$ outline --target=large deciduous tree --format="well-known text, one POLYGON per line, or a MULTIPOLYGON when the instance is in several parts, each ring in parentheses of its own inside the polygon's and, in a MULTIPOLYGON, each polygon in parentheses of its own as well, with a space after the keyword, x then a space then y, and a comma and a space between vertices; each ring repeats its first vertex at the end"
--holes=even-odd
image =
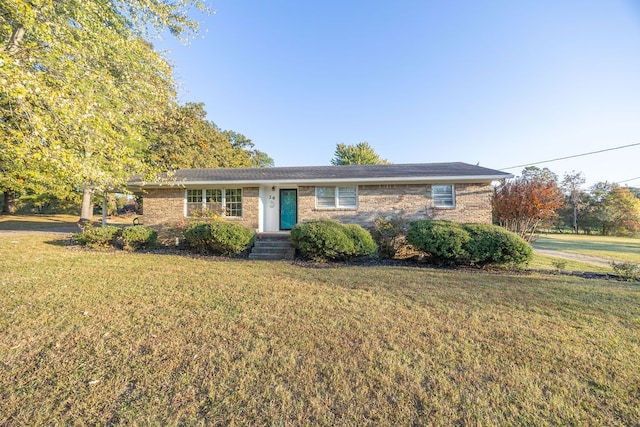
POLYGON ((232 131, 222 131, 212 122, 207 120, 203 103, 187 103, 183 105, 174 104, 169 108, 161 119, 154 123, 146 137, 151 142, 148 151, 148 162, 159 170, 168 171, 184 168, 250 167, 267 167, 273 164, 273 160, 265 153, 254 149, 254 145, 250 139, 239 133, 232 131))
POLYGON ((177 36, 182 36, 196 29, 197 25, 187 14, 189 7, 205 8, 201 0, 64 0, 7 0, 0 3, 0 147, 0 189, 5 192, 34 188, 44 188, 51 193, 63 195, 75 191, 83 191, 83 207, 81 219, 89 219, 91 215, 90 194, 121 186, 132 173, 148 172, 143 156, 147 143, 143 138, 145 125, 160 118, 174 96, 172 69, 143 37, 150 31, 168 31, 177 36))
POLYGON ((216 125, 206 119, 206 112, 202 103, 188 103, 184 105, 173 105, 168 109, 163 117, 155 123, 150 133, 147 137, 151 142, 148 152, 149 162, 159 170, 168 171, 183 168, 240 167, 251 167, 250 153, 241 148, 234 147, 227 137, 218 129, 216 125))
POLYGON ((556 214, 556 210, 562 206, 564 198, 557 185, 555 175, 551 175, 542 170, 537 168, 525 170, 522 176, 510 181, 505 182, 494 189, 492 204, 494 216, 498 224, 518 234, 526 240, 531 241, 539 225, 544 221, 552 219, 556 214))
POLYGON ((640 200, 629 188, 605 182, 600 182, 591 187, 589 214, 591 222, 602 235, 630 235, 640 232, 640 200))
POLYGON ((361 142, 355 145, 349 145, 341 143, 336 145, 334 156, 331 161, 331 165, 359 165, 382 164, 388 164, 387 160, 380 157, 370 145, 366 142, 361 142))
POLYGON ((564 175, 561 185, 561 187, 567 197, 567 202, 571 205, 572 217, 572 227, 575 234, 578 234, 579 230, 579 226, 578 219, 580 210, 585 206, 584 201, 584 195, 581 189, 581 187, 586 181, 582 173, 573 171, 564 175))

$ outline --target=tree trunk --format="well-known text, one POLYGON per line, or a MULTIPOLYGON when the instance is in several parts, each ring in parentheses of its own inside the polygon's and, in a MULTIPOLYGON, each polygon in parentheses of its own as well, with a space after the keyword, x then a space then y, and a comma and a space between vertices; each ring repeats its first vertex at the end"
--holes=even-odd
POLYGON ((577 220, 578 212, 578 208, 577 203, 574 202, 573 207, 573 223, 574 233, 577 234, 578 234, 578 224, 577 220))
POLYGON ((2 212, 4 214, 15 214, 16 210, 16 206, 15 201, 16 194, 15 190, 4 190, 4 202, 2 212))
POLYGON ((6 48, 8 53, 12 54, 18 51, 21 42, 24 36, 25 30, 22 24, 18 24, 14 30, 9 40, 6 48))
POLYGON ((93 206, 91 198, 92 194, 92 190, 87 187, 83 188, 83 192, 81 210, 80 223, 86 223, 91 221, 93 216, 93 206))

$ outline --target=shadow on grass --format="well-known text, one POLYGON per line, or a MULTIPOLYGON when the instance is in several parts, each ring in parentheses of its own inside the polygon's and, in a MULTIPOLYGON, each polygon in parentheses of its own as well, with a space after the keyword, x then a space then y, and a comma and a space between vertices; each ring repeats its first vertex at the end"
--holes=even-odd
POLYGON ((54 220, 50 222, 28 221, 12 220, 0 221, 0 230, 3 231, 64 231, 75 232, 80 230, 78 224, 60 220, 54 220))
POLYGON ((68 247, 76 245, 75 241, 74 240, 71 236, 66 236, 68 237, 56 239, 44 241, 45 244, 54 246, 59 247, 68 247))

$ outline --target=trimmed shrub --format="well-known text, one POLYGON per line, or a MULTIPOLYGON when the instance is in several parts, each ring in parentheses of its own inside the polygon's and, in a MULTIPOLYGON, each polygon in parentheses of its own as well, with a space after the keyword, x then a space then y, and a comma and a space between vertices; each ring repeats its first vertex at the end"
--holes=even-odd
POLYGON ((121 229, 115 226, 109 226, 97 227, 87 226, 82 232, 74 235, 75 242, 80 245, 95 248, 107 248, 111 246, 115 246, 116 240, 120 235, 121 229))
POLYGON ((464 248, 470 239, 469 233, 460 224, 447 221, 433 220, 421 220, 412 223, 407 236, 407 241, 417 249, 424 252, 428 253, 432 262, 436 264, 463 264, 470 256, 464 248))
POLYGON ((346 235, 350 237, 354 244, 354 251, 353 256, 372 256, 376 254, 377 250, 377 246, 370 233, 359 225, 354 224, 343 225, 346 235))
POLYGON ((253 244, 255 237, 255 232, 239 224, 220 221, 212 222, 195 222, 190 224, 185 228, 184 233, 185 238, 190 247, 204 254, 209 254, 230 256, 237 255, 249 249, 253 244))
POLYGON ((378 247, 378 256, 382 258, 394 258, 402 248, 407 247, 406 237, 408 229, 408 222, 402 218, 393 218, 389 219, 378 217, 375 221, 371 234, 378 247))
POLYGON ((487 224, 466 224, 462 226, 471 237, 463 246, 469 257, 469 261, 474 264, 480 266, 484 266, 489 264, 508 265, 516 266, 526 264, 532 259, 533 253, 531 246, 519 236, 499 226, 487 224))
POLYGON ((149 248, 154 247, 156 244, 158 236, 157 232, 153 228, 146 226, 130 226, 123 229, 121 235, 124 249, 134 251, 138 249, 149 248))
POLYGON ((302 257, 318 261, 335 260, 345 260, 360 256, 371 256, 376 252, 377 248, 369 232, 358 225, 344 225, 332 220, 318 220, 297 224, 291 231, 291 238, 294 245, 302 257))
POLYGON ((291 232, 291 239, 295 247, 303 257, 319 261, 324 260, 336 260, 349 258, 355 251, 355 245, 351 238, 346 234, 343 226, 339 222, 328 220, 319 220, 300 223, 295 225, 291 232))

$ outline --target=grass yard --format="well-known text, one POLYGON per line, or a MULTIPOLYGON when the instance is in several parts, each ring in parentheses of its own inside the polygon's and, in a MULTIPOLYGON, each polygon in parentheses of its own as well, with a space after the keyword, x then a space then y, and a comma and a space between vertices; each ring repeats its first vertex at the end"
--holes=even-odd
POLYGON ((553 271, 558 269, 554 263, 558 261, 564 262, 564 267, 560 270, 567 271, 592 272, 601 273, 613 273, 611 266, 603 266, 592 264, 592 263, 560 259, 556 257, 534 253, 532 261, 527 265, 526 269, 553 271))
POLYGON ((640 417, 640 288, 637 284, 579 279, 573 277, 505 274, 398 267, 340 267, 313 268, 288 264, 225 260, 168 255, 86 251, 64 245, 55 235, 0 236, 0 425, 82 424, 351 425, 639 425, 640 417))
POLYGON ((606 261, 624 262, 624 261, 640 263, 640 238, 600 236, 565 234, 542 234, 533 244, 534 248, 556 250, 574 253, 601 258, 606 261))
POLYGON ((56 215, 0 215, 0 231, 39 231, 63 228, 70 228, 77 227, 79 217, 72 215, 54 214, 56 215))
MULTIPOLYGON (((54 214, 52 215, 0 215, 0 231, 30 231, 65 230, 80 231, 78 225, 79 219, 79 215, 54 214)), ((108 223, 116 225, 131 225, 135 215, 127 216, 114 216, 108 218, 108 223)), ((102 220, 101 216, 97 215, 92 218, 92 223, 97 226, 101 225, 102 220)))

